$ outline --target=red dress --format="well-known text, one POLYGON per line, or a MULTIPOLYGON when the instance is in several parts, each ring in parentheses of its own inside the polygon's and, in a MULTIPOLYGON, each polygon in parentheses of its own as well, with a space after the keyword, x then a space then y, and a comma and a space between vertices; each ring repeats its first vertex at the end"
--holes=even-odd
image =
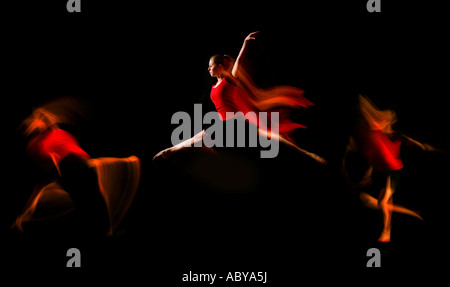
POLYGON ((212 87, 210 97, 215 106, 216 109, 219 114, 221 120, 224 121, 228 119, 226 113, 229 112, 235 113, 239 111, 243 112, 245 115, 247 109, 241 102, 240 107, 238 103, 239 98, 243 98, 244 96, 240 89, 230 83, 226 79, 222 79, 222 80, 217 86, 215 85, 212 87))
POLYGON ((374 170, 381 172, 387 172, 403 169, 403 163, 400 157, 401 140, 394 134, 391 138, 385 133, 380 130, 365 130, 359 132, 359 138, 363 154, 369 163, 373 166, 374 170))
POLYGON ((58 163, 69 154, 74 154, 87 159, 91 158, 84 150, 80 148, 78 142, 74 136, 64 130, 57 128, 52 128, 47 131, 37 136, 36 138, 32 139, 28 145, 28 150, 31 155, 37 159, 41 160, 45 163, 56 161, 58 163))
MULTIPOLYGON (((262 90, 258 89, 258 92, 249 93, 245 93, 238 87, 231 83, 228 79, 224 78, 219 84, 212 87, 210 97, 219 115, 221 120, 228 120, 232 118, 226 115, 227 111, 232 113, 241 112, 245 115, 249 112, 256 112, 256 117, 249 120, 252 124, 262 128, 262 124, 259 120, 259 112, 279 112, 278 133, 287 136, 291 132, 297 128, 305 128, 305 126, 291 121, 286 108, 301 107, 308 107, 314 105, 310 101, 303 97, 303 91, 294 87, 284 86, 280 86, 267 90, 262 90)), ((271 122, 269 113, 267 122, 271 122)))

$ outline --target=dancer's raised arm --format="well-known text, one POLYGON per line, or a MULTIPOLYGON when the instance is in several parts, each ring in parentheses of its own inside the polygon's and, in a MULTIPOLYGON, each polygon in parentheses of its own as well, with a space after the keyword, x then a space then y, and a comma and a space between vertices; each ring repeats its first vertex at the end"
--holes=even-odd
POLYGON ((255 39, 255 35, 259 33, 259 31, 257 31, 249 34, 245 39, 242 47, 238 56, 239 57, 237 57, 232 70, 232 76, 235 78, 239 78, 241 74, 242 70, 242 61, 245 56, 246 52, 247 52, 248 44, 250 41, 255 39))

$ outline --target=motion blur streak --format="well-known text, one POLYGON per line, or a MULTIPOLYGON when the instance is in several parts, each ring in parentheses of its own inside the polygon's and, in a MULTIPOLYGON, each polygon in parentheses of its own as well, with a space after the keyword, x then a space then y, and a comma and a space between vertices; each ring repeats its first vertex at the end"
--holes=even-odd
POLYGON ((127 158, 99 158, 90 160, 89 164, 96 169, 97 173, 100 190, 105 200, 109 214, 110 224, 110 229, 107 235, 111 235, 121 221, 128 210, 134 198, 140 181, 141 171, 140 161, 135 155, 127 158))
POLYGON ((21 232, 25 232, 22 225, 23 222, 47 220, 54 219, 74 211, 75 206, 68 193, 62 189, 62 188, 56 181, 48 184, 41 188, 36 188, 29 200, 24 209, 25 210, 22 214, 18 216, 13 226, 18 228, 21 232))
POLYGON ((299 123, 292 122, 287 111, 290 109, 296 109, 302 107, 307 108, 315 105, 304 97, 304 90, 295 87, 283 85, 276 86, 264 89, 259 87, 246 72, 247 67, 240 70, 238 76, 238 87, 245 93, 246 97, 239 99, 243 102, 237 104, 246 112, 250 111, 263 112, 273 112, 275 111, 280 113, 279 133, 288 138, 290 133, 295 129, 300 128, 305 128, 307 127, 299 123))
MULTIPOLYGON (((139 183, 141 174, 140 161, 135 155, 127 158, 99 158, 89 160, 89 165, 95 169, 97 173, 100 191, 106 203, 110 222, 110 228, 107 235, 111 235, 121 221, 128 210, 135 196, 139 183)), ((17 217, 14 226, 23 232, 24 230, 22 224, 24 222, 45 220, 58 218, 75 210, 76 206, 67 192, 55 181, 43 187, 35 190, 25 207, 25 211, 17 217)))
POLYGON ((391 110, 378 110, 368 98, 359 95, 360 106, 360 110, 362 117, 361 125, 357 131, 357 138, 361 151, 368 161, 373 167, 375 171, 381 171, 386 172, 388 171, 399 170, 403 168, 403 163, 400 157, 401 140, 396 136, 397 134, 392 128, 393 124, 397 121, 395 112, 391 110))
POLYGON ((423 220, 421 216, 416 212, 401 206, 393 204, 393 196, 398 186, 404 165, 400 155, 401 147, 403 142, 416 145, 423 149, 424 145, 407 137, 401 133, 393 129, 393 124, 397 121, 395 112, 391 110, 379 110, 367 97, 359 96, 359 112, 360 117, 355 130, 355 138, 351 137, 343 161, 343 167, 344 175, 355 188, 364 188, 372 184, 378 189, 379 195, 377 200, 366 192, 359 191, 359 197, 363 204, 370 208, 380 210, 383 218, 383 229, 377 241, 384 242, 389 242, 391 239, 391 220, 393 212, 402 213, 423 220), (360 170, 355 174, 359 174, 360 180, 356 183, 351 183, 349 174, 346 170, 348 153, 357 151, 364 157, 364 161, 359 160, 355 162, 360 170))
POLYGON ((66 97, 54 100, 35 109, 29 117, 25 119, 20 127, 27 139, 26 152, 38 165, 49 179, 43 184, 38 183, 25 206, 24 210, 16 219, 13 226, 21 231, 25 229, 22 223, 50 219, 55 219, 76 210, 84 229, 99 234, 111 235, 122 220, 129 208, 137 191, 141 175, 141 168, 140 161, 135 155, 127 158, 116 158, 108 157, 93 159, 79 145, 77 138, 68 131, 76 129, 81 120, 86 120, 84 108, 78 100, 66 97))
MULTIPOLYGON (((420 219, 423 220, 423 218, 416 212, 399 205, 388 203, 386 208, 390 211, 394 212, 401 213, 415 217, 420 219)), ((363 192, 360 193, 360 198, 364 205, 369 208, 377 210, 381 208, 380 207, 377 199, 367 193, 363 192)))

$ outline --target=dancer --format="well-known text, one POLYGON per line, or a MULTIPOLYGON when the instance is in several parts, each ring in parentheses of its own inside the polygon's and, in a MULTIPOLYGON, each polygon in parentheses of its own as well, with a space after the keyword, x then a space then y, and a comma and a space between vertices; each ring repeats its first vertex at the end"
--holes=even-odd
MULTIPOLYGON (((287 146, 294 149, 301 154, 310 157, 321 164, 325 164, 326 160, 315 154, 307 151, 297 146, 291 136, 292 132, 298 128, 305 128, 305 126, 291 121, 287 115, 286 108, 291 109, 301 107, 309 107, 314 105, 310 101, 303 97, 304 91, 290 86, 278 86, 268 89, 261 89, 251 79, 243 65, 249 42, 255 39, 257 32, 252 32, 245 39, 242 47, 238 56, 235 61, 230 55, 216 55, 210 58, 208 69, 211 76, 217 78, 217 83, 211 88, 211 98, 222 121, 230 120, 234 118, 228 115, 241 112, 245 115, 249 112, 255 112, 255 117, 249 119, 250 124, 257 126, 258 134, 269 139, 274 139, 287 146), (280 117, 279 128, 277 132, 273 132, 267 125, 262 125, 258 120, 258 112, 267 112, 274 111, 279 112, 280 117)), ((191 146, 198 142, 203 141, 205 134, 205 129, 190 139, 169 148, 162 150, 154 156, 154 159, 161 157, 166 158, 176 152, 191 146)))
POLYGON ((27 154, 50 176, 55 175, 50 183, 38 184, 21 214, 17 217, 13 226, 24 232, 23 222, 58 218, 75 210, 77 210, 85 230, 91 232, 111 235, 127 211, 136 193, 140 177, 140 160, 134 156, 122 159, 116 158, 103 158, 93 159, 80 147, 76 138, 60 126, 69 121, 70 117, 66 107, 68 99, 64 98, 50 103, 33 111, 32 115, 23 122, 24 133, 29 138, 27 146, 27 154))
POLYGON ((401 206, 393 204, 393 195, 397 188, 403 167, 403 163, 400 157, 400 150, 402 143, 415 145, 426 151, 436 151, 433 147, 427 144, 423 144, 404 135, 392 129, 393 124, 397 121, 395 112, 391 110, 380 110, 367 98, 359 95, 359 104, 360 120, 357 125, 354 137, 351 137, 344 156, 342 164, 342 170, 347 180, 356 188, 362 188, 367 186, 372 183, 379 184, 380 192, 377 200, 366 192, 360 192, 360 198, 364 205, 370 208, 381 210, 383 221, 383 229, 377 241, 384 242, 389 242, 391 237, 391 224, 392 212, 396 212, 406 214, 418 218, 422 221, 422 217, 416 212, 401 206), (351 180, 348 172, 347 163, 348 155, 352 152, 358 152, 363 156, 369 166, 359 180, 351 180))

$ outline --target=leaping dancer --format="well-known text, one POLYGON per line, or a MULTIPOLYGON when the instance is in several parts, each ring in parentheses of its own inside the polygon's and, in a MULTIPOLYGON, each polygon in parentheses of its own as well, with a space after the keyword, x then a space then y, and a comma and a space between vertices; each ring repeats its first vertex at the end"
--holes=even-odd
POLYGON ((399 205, 393 204, 393 195, 396 190, 403 167, 403 162, 400 156, 400 150, 402 143, 414 145, 426 151, 436 151, 436 149, 427 144, 423 144, 406 136, 392 129, 392 125, 397 121, 395 112, 391 110, 379 110, 367 97, 359 96, 359 104, 360 120, 356 128, 354 137, 351 137, 342 163, 343 173, 352 185, 357 188, 361 188, 367 186, 372 183, 372 179, 375 174, 380 180, 382 186, 377 199, 365 192, 359 192, 360 198, 364 205, 373 209, 381 210, 383 219, 383 229, 377 241, 384 242, 389 242, 391 238, 391 224, 392 212, 396 212, 406 214, 417 218, 423 220, 419 213, 399 205), (358 182, 352 182, 346 168, 348 153, 357 151, 363 155, 369 166, 362 177, 358 182))
POLYGON ((24 223, 28 222, 55 219, 76 210, 84 230, 91 233, 111 235, 123 218, 133 200, 137 190, 140 179, 140 160, 135 156, 124 158, 91 158, 86 151, 81 148, 75 136, 61 126, 68 124, 70 116, 67 106, 75 107, 69 99, 64 98, 49 103, 38 108, 23 122, 23 132, 28 139, 27 153, 52 180, 37 184, 22 212, 16 219, 13 226, 21 231, 25 230, 24 223))
MULTIPOLYGON (((258 32, 252 32, 245 39, 242 47, 238 56, 235 61, 230 55, 216 55, 211 57, 209 63, 208 70, 211 76, 217 78, 217 83, 211 88, 211 99, 213 102, 221 120, 226 121, 232 119, 228 114, 235 114, 241 111, 244 115, 250 112, 256 112, 279 111, 283 113, 279 108, 290 108, 309 107, 314 104, 304 97, 303 98, 304 91, 295 87, 287 86, 278 86, 268 89, 262 89, 257 86, 246 71, 243 64, 248 48, 249 42, 254 40, 258 32)), ((294 149, 301 154, 309 157, 322 164, 326 163, 325 159, 313 153, 300 148, 293 140, 290 135, 296 128, 305 128, 305 126, 291 121, 288 116, 283 115, 280 116, 279 129, 276 133, 272 132, 269 127, 261 125, 256 118, 249 119, 250 124, 257 126, 258 134, 267 138, 274 139, 287 146, 294 149)), ((153 159, 160 158, 167 158, 178 151, 193 146, 204 139, 205 135, 205 129, 191 138, 183 142, 158 152, 153 159)))

